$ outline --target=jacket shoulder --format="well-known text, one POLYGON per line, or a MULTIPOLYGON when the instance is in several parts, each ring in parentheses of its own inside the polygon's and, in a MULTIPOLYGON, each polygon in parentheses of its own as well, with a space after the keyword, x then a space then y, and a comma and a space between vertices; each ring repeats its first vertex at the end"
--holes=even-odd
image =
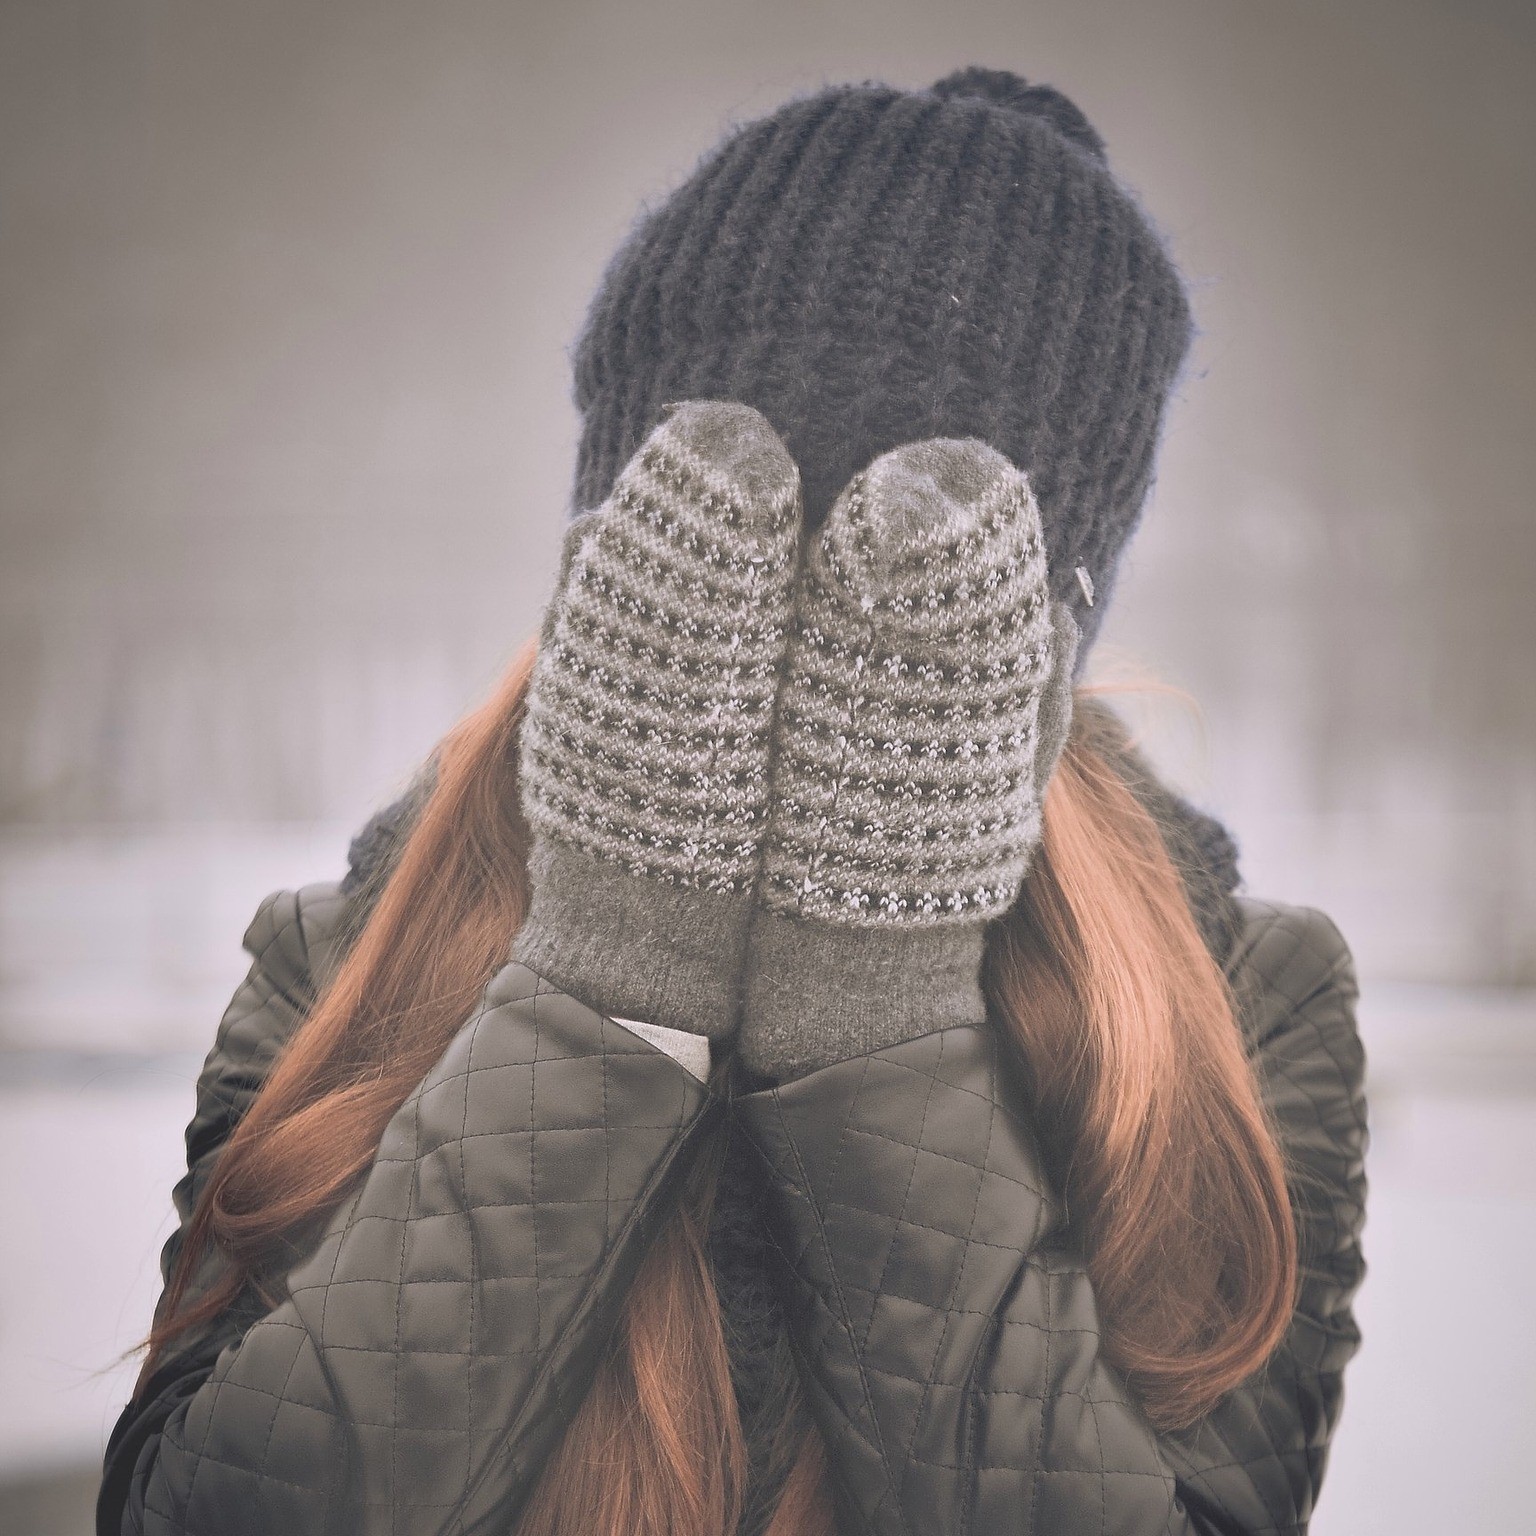
POLYGON ((1233 960, 1233 981, 1265 1099, 1284 1146, 1301 1232, 1304 1259, 1313 1271, 1301 1298, 1302 1310, 1334 1318, 1345 1305, 1364 1274, 1359 1245, 1366 1189, 1364 1159, 1368 1138, 1365 1053, 1356 1024, 1357 981, 1350 948, 1331 919, 1317 909, 1241 899, 1242 925, 1233 960))
POLYGON ((261 900, 243 935, 242 945, 254 963, 222 1016, 211 1057, 249 1058, 280 1046, 309 1009, 341 957, 353 903, 338 881, 325 881, 273 892, 261 900))
POLYGON ((198 1083, 198 1116, 188 1130, 188 1148, 193 1160, 211 1144, 224 1138, 260 1088, 275 1059, 335 973, 365 921, 431 784, 430 773, 422 772, 402 796, 375 814, 350 842, 347 871, 340 878, 274 891, 261 900, 243 935, 242 946, 254 962, 224 1012, 198 1083))
POLYGON ((271 893, 260 902, 245 931, 242 945, 253 961, 224 1012, 197 1080, 195 1112, 185 1134, 189 1173, 175 1191, 175 1204, 185 1218, 217 1151, 261 1089, 284 1046, 310 1010, 321 986, 342 954, 351 915, 351 900, 341 892, 339 882, 329 881, 271 893))
MULTIPOLYGON (((310 1009, 317 994, 316 974, 333 964, 342 947, 351 903, 335 880, 272 893, 261 900, 243 935, 243 945, 253 962, 225 1010, 197 1080, 193 1115, 185 1130, 186 1171, 173 1188, 172 1199, 179 1221, 160 1249, 161 1277, 169 1283, 193 1210, 226 1142, 264 1085, 280 1053, 310 1009)), ((219 1266, 210 1254, 193 1289, 209 1283, 219 1266)))
POLYGON ((1347 1017, 1351 1034, 1358 989, 1352 952, 1338 927, 1326 913, 1311 907, 1240 896, 1234 898, 1238 926, 1225 970, 1238 996, 1251 1045, 1260 1050, 1299 1016, 1328 1009, 1347 1017))

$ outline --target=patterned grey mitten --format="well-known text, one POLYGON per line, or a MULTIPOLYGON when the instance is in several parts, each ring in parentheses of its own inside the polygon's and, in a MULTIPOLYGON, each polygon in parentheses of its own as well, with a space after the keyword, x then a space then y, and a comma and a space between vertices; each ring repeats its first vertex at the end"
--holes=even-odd
POLYGON ((734 403, 686 402, 672 409, 620 474, 609 500, 571 525, 529 692, 520 756, 523 806, 532 831, 530 911, 514 942, 513 956, 597 1010, 721 1038, 735 1030, 753 885, 760 870, 771 721, 787 640, 801 522, 799 472, 770 424, 756 410, 734 403))
POLYGON ((980 441, 936 439, 892 449, 849 483, 804 558, 776 733, 764 876, 752 928, 740 1049, 747 1066, 781 1079, 946 1026, 981 1021, 985 1013, 979 978, 985 925, 1012 904, 1040 839, 1042 795, 1067 734, 1078 630, 1067 608, 1050 602, 1038 507, 1023 472, 980 441))

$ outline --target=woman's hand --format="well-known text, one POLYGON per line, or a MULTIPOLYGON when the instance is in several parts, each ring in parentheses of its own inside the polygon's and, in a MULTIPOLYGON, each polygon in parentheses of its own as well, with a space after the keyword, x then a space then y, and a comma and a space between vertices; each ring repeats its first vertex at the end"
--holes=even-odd
POLYGON ((1025 475, 980 441, 935 439, 895 448, 851 481, 801 561, 797 610, 775 722, 765 867, 749 943, 741 1052, 754 1071, 781 1078, 950 1025, 980 1022, 985 1012, 979 981, 985 924, 1012 904, 1040 839, 1042 797, 1068 729, 1078 628, 1065 607, 1050 602, 1039 512, 1025 475))
POLYGON ((849 483, 820 532, 801 549, 800 477, 783 444, 759 412, 732 402, 687 402, 672 409, 621 473, 609 501, 573 524, 529 693, 521 756, 524 807, 533 832, 531 907, 513 956, 596 1009, 723 1039, 738 1032, 746 1065, 775 1078, 985 1014, 978 980, 985 924, 1012 903, 1040 838, 1042 795, 1067 731, 1077 629, 1064 607, 1050 603, 1038 508, 1024 474, 980 441, 931 439, 887 452, 849 483))
POLYGON ((514 943, 514 957, 595 1009, 722 1039, 735 1030, 753 891, 762 863, 773 712, 788 640, 801 519, 799 472, 769 423, 756 410, 734 403, 686 402, 672 409, 624 468, 607 503, 573 523, 529 692, 521 755, 523 805, 533 833, 530 912, 514 943))

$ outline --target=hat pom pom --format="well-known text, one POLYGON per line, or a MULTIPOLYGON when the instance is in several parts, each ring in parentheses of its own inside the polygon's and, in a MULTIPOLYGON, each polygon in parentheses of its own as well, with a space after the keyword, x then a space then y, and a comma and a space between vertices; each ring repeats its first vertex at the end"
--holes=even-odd
POLYGON ((1082 111, 1067 96, 1050 86, 1033 84, 1013 72, 976 66, 969 66, 953 71, 930 87, 934 94, 946 99, 970 96, 982 98, 1026 116, 1044 120, 1066 139, 1103 162, 1107 159, 1104 142, 1082 111))

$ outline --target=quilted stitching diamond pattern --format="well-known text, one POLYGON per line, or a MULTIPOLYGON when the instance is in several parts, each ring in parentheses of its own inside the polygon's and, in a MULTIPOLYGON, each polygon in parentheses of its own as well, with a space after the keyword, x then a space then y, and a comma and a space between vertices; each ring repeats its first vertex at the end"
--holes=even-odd
MULTIPOLYGON (((387 1127, 370 1173, 288 1279, 288 1297, 221 1354, 206 1382, 171 1416, 140 1472, 144 1532, 322 1531, 467 1532, 505 1525, 590 1379, 603 1338, 690 1134, 715 1100, 667 1055, 545 983, 524 966, 510 963, 493 978, 478 1010, 387 1127)), ((297 936, 279 920, 271 942, 291 945, 297 936)))
MULTIPOLYGON (((1338 931, 1319 913, 1243 901, 1244 931, 1229 968, 1245 1002, 1245 1027, 1296 1172, 1305 1271, 1294 1324, 1274 1362, 1188 1431, 1154 1439, 1097 1361, 1097 1320, 1082 1267, 1052 1242, 1057 1214, 1035 1175, 1028 1132, 1001 1109, 1014 1102, 1006 1066, 949 1032, 815 1074, 783 1091, 736 1101, 774 1171, 778 1205, 772 1214, 808 1388, 831 1445, 849 1530, 1160 1529, 1142 1504, 1176 1472, 1183 1501, 1167 1508, 1168 1528, 1240 1533, 1305 1531, 1342 1399, 1342 1370, 1359 1343, 1350 1304, 1360 1280, 1366 1130, 1352 968, 1338 931), (807 1101, 837 1084, 823 1115, 807 1101)), ((699 1086, 650 1047, 524 975, 520 987, 482 1011, 455 1043, 462 1071, 444 1061, 390 1129, 377 1210, 360 1195, 339 1213, 323 1251, 336 1265, 252 1329, 262 1309, 222 1319, 130 1423, 123 1448, 135 1480, 125 1530, 322 1529, 329 1511, 346 1530, 506 1529, 503 1509, 538 1458, 538 1433, 512 1437, 456 1518, 450 1513, 479 1450, 469 1402, 489 1424, 503 1369, 537 1379, 553 1423, 585 1390, 581 1330, 617 1292, 628 1232, 612 1161, 631 1167, 627 1190, 657 1191, 676 1152, 665 1127, 685 1132, 695 1110, 671 1096, 699 1086), (600 1158, 569 1156, 597 1127, 528 1113, 536 1070, 540 1103, 582 1093, 579 1058, 637 1089, 604 1106, 633 1112, 600 1158), (513 1200, 554 1197, 547 1217, 524 1205, 520 1257, 494 1170, 521 1134, 523 1181, 513 1200), (495 1007, 511 1005, 541 1042, 518 1052, 490 1039, 477 1051, 465 1038, 495 1007), (345 1513, 358 1487, 387 1488, 394 1479, 415 1489, 399 1510, 345 1513), (399 1356, 363 1323, 392 1287, 399 1298, 399 1356), (474 1200, 486 1201, 483 1230, 499 1240, 463 1248, 474 1200), (559 1212, 594 1217, 591 1241, 572 1240, 559 1212), (585 1057, 555 1045, 560 1019, 584 1042, 585 1057), (491 1364, 478 1375, 464 1350, 477 1342, 491 1364), (637 1086, 647 1064, 659 1098, 637 1086), (481 1094, 494 1077, 517 1092, 481 1094), (482 1291, 456 1268, 468 1258, 482 1291)), ((256 964, 227 1009, 201 1078, 177 1205, 184 1218, 222 1140, 245 1109, 341 948, 348 899, 330 883, 266 899, 245 935, 256 964)))
POLYGON ((991 1027, 969 1026, 939 1031, 736 1101, 772 1172, 777 1198, 774 1218, 799 1355, 820 1423, 836 1443, 851 1528, 881 1532, 1161 1530, 1172 1513, 1173 1483, 1133 1404, 1097 1355, 1097 1318, 1085 1273, 1052 1245, 1062 1214, 1045 1185, 1032 1132, 1011 1106, 1020 1102, 991 1027))
POLYGON ((1342 1369, 1359 1342, 1349 1305, 1361 1278, 1365 1130, 1362 1056, 1353 1021, 1355 987, 1347 949, 1331 922, 1315 912, 1243 902, 1244 929, 1231 965, 1265 1093, 1294 1166, 1304 1275, 1292 1330, 1270 1365, 1185 1433, 1158 1437, 1099 1353, 1099 1320, 1084 1266, 1060 1241, 1061 1219, 1022 1116, 1023 1093, 990 1028, 946 1029, 736 1101, 771 1174, 776 1201, 770 1217, 803 1375, 834 1456, 848 1528, 871 1532, 1195 1529, 1235 1533, 1303 1532, 1315 1500, 1341 1398, 1342 1369))

